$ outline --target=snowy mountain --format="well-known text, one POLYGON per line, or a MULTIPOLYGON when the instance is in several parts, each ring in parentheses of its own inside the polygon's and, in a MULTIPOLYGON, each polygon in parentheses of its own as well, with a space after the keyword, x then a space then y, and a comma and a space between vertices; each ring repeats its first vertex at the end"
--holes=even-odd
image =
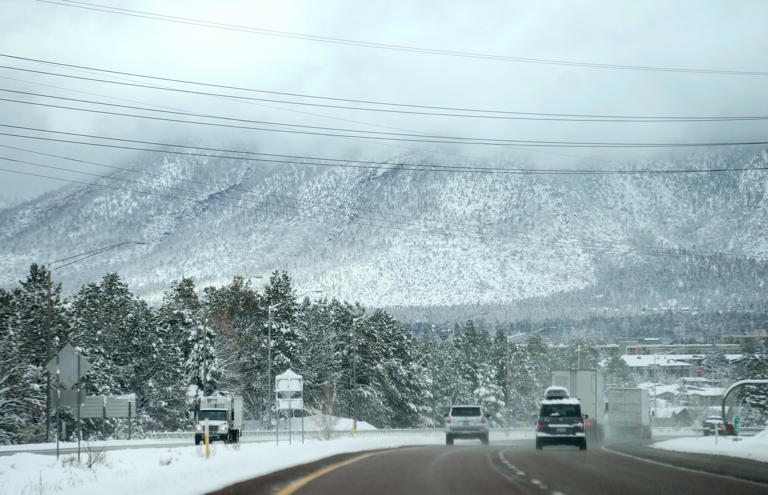
MULTIPOLYGON (((140 240, 147 244, 120 248, 54 272, 70 292, 110 271, 117 271, 137 294, 155 299, 174 280, 192 276, 200 286, 225 283, 235 275, 264 276, 277 269, 286 269, 296 281, 297 290, 322 288, 325 295, 373 305, 415 307, 473 305, 522 307, 529 303, 557 310, 623 307, 627 312, 645 307, 688 306, 715 308, 765 303, 765 263, 741 255, 768 260, 768 174, 761 170, 708 174, 596 175, 534 175, 413 172, 399 165, 377 169, 282 165, 168 154, 146 156, 132 173, 120 171, 90 185, 72 185, 0 212, 0 285, 8 288, 24 277, 31 263, 57 259, 127 240, 140 240)), ((633 165, 640 169, 739 167, 768 167, 768 151, 702 155, 633 165)), ((436 163, 426 157, 400 157, 392 162, 436 163)))

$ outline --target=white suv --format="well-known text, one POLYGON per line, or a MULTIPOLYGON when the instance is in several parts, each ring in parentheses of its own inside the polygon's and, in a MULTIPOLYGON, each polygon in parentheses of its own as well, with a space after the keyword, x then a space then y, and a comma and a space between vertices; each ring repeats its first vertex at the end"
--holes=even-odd
POLYGON ((483 445, 488 445, 489 441, 489 428, 486 409, 479 405, 454 405, 451 408, 445 424, 446 440, 446 445, 453 445, 455 438, 471 438, 480 439, 483 445))

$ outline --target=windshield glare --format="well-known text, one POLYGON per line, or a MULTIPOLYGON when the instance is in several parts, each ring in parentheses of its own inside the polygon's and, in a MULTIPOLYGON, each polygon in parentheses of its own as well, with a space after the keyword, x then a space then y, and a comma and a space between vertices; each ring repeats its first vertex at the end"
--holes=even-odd
POLYGON ((456 407, 452 409, 451 416, 473 417, 481 416, 480 408, 476 407, 456 407))
POLYGON ((580 408, 578 405, 558 404, 548 404, 542 406, 541 413, 541 417, 574 417, 581 416, 580 408))
POLYGON ((210 421, 227 421, 227 414, 225 410, 201 410, 198 414, 199 421, 204 421, 206 418, 210 421))

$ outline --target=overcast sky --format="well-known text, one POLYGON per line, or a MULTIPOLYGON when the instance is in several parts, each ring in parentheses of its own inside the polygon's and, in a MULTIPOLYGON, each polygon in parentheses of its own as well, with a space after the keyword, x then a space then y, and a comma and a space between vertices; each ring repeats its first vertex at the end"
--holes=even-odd
MULTIPOLYGON (((600 69, 465 58, 333 44, 151 20, 27 0, 0 0, 0 53, 112 70, 275 91, 414 104, 532 112, 640 115, 768 115, 768 77, 600 69)), ((289 1, 212 1, 91 0, 98 4, 220 23, 346 39, 496 55, 612 64, 754 71, 768 71, 768 3, 762 0, 733 2, 539 1, 457 2, 289 1)), ((0 88, 113 103, 295 124, 372 130, 515 139, 613 141, 691 141, 768 139, 767 121, 698 123, 608 123, 540 122, 417 116, 228 100, 84 81, 1 68, 0 88)), ((236 145, 264 152, 387 159, 418 148, 446 160, 461 157, 508 160, 537 166, 615 166, 625 159, 648 157, 652 153, 623 150, 564 149, 527 151, 521 148, 414 143, 296 135, 247 130, 225 130, 196 125, 158 122, 0 101, 0 124, 162 142, 192 142, 220 146, 236 145)), ((139 158, 136 153, 0 136, 1 145, 123 165, 139 158)), ((0 198, 30 198, 63 184, 57 181, 0 173, 0 198)), ((114 80, 139 80, 68 69, 0 57, 0 65, 114 80)), ((0 156, 74 168, 74 164, 0 147, 0 156)), ((3 91, 0 98, 92 108, 96 106, 3 91)), ((89 180, 85 177, 0 161, 0 168, 89 180)), ((0 127, 0 131, 42 136, 36 131, 20 132, 0 127)), ((104 174, 104 168, 83 169, 104 174)))

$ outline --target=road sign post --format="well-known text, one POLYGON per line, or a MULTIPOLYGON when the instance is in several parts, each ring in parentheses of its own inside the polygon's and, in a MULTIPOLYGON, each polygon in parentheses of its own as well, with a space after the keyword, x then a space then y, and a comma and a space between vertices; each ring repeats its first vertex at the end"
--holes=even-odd
POLYGON ((277 376, 275 389, 278 414, 280 410, 288 410, 288 415, 289 444, 291 443, 293 410, 298 409, 302 411, 302 443, 304 438, 303 421, 303 377, 289 369, 282 374, 277 376))
POLYGON ((62 400, 62 387, 68 392, 77 384, 77 389, 70 393, 65 393, 69 405, 77 407, 78 462, 80 458, 80 439, 81 435, 80 418, 80 405, 83 400, 80 396, 82 391, 81 379, 88 371, 91 365, 69 342, 47 363, 46 368, 51 374, 56 376, 56 415, 57 447, 57 461, 60 453, 59 446, 61 433, 60 412, 62 400))

